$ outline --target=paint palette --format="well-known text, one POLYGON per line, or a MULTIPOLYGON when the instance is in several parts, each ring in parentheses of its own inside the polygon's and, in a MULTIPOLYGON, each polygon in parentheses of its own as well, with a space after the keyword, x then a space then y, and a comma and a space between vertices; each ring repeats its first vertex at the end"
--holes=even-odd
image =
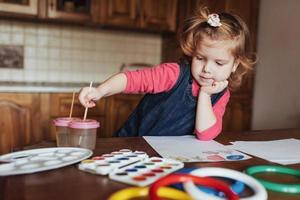
POLYGON ((88 158, 92 155, 92 151, 87 149, 80 148, 62 147, 57 148, 44 148, 29 150, 21 151, 7 154, 0 156, 0 176, 23 174, 33 173, 43 171, 49 170, 66 166, 76 163, 88 158))
POLYGON ((158 179, 184 167, 184 165, 182 162, 171 159, 168 159, 156 157, 153 157, 146 159, 143 161, 141 161, 132 165, 127 166, 121 169, 116 170, 109 174, 109 178, 116 181, 138 186, 146 186, 152 183, 158 179))
POLYGON ((127 149, 123 149, 121 150, 112 152, 108 154, 104 154, 100 156, 96 156, 92 158, 87 160, 83 160, 78 166, 79 169, 83 171, 89 172, 95 174, 106 175, 115 170, 116 169, 123 167, 128 165, 145 159, 149 157, 148 156, 145 152, 140 151, 136 151, 132 152, 131 150, 127 149))

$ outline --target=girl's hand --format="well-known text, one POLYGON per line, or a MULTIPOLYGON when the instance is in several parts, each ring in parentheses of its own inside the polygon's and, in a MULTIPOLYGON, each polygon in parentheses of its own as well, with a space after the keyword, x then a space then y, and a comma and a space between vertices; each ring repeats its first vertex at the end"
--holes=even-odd
POLYGON ((103 97, 104 95, 99 88, 91 87, 93 88, 85 87, 81 89, 79 96, 79 100, 81 104, 85 107, 91 108, 92 107, 96 106, 95 100, 96 101, 103 97))
POLYGON ((215 82, 211 85, 207 86, 202 86, 200 91, 205 93, 209 95, 215 94, 220 92, 225 89, 228 85, 228 81, 227 80, 223 80, 225 81, 215 82))

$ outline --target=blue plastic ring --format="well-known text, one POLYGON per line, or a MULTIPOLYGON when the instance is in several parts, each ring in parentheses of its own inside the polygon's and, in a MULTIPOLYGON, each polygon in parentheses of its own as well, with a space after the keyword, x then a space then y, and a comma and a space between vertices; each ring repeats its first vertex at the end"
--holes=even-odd
MULTIPOLYGON (((239 194, 245 189, 245 185, 243 182, 237 181, 233 181, 233 182, 230 187, 235 194, 239 194)), ((225 197, 224 193, 211 188, 200 186, 196 186, 204 192, 220 197, 225 197)), ((175 173, 180 174, 187 174, 196 169, 199 169, 196 167, 192 167, 190 168, 183 168, 175 172, 175 173)), ((183 185, 179 183, 177 184, 173 184, 172 187, 173 187, 180 190, 184 190, 183 185)))

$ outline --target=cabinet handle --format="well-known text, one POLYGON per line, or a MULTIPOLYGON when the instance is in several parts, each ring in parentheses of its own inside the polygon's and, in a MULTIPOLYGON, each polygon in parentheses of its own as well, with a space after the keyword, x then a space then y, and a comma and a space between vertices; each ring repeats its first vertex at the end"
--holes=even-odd
POLYGON ((51 0, 50 3, 50 9, 53 10, 54 10, 54 2, 53 1, 55 0, 51 0))

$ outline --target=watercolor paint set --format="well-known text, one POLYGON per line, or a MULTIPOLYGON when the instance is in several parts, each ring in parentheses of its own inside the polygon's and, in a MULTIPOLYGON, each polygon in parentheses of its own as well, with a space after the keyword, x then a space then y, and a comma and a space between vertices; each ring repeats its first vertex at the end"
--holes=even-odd
POLYGON ((127 149, 121 149, 121 150, 112 152, 108 154, 104 154, 100 156, 95 156, 89 159, 84 160, 80 162, 77 169, 94 174, 103 175, 107 175, 112 180, 132 185, 140 186, 144 186, 148 185, 152 183, 161 177, 169 174, 179 169, 183 168, 184 164, 182 162, 171 159, 167 159, 158 157, 149 157, 145 152, 139 151, 134 151, 127 149))
POLYGON ((104 175, 106 175, 117 169, 148 158, 148 156, 145 152, 139 151, 134 151, 134 152, 128 149, 120 149, 122 150, 112 152, 108 154, 104 154, 100 156, 95 156, 90 159, 84 160, 78 165, 78 169, 84 171, 95 174, 104 175))
POLYGON ((178 170, 184 167, 184 163, 172 159, 168 159, 157 157, 152 157, 136 163, 132 165, 127 166, 121 169, 116 170, 109 174, 109 178, 116 181, 132 185, 139 186, 145 186, 149 185, 154 182, 158 179, 169 174, 178 170))
POLYGON ((20 151, 12 153, 7 154, 0 156, 0 176, 16 175, 21 174, 27 174, 32 173, 54 169, 74 164, 88 158, 92 155, 92 151, 87 149, 80 148, 64 147, 55 148, 44 148, 29 150, 20 151))

